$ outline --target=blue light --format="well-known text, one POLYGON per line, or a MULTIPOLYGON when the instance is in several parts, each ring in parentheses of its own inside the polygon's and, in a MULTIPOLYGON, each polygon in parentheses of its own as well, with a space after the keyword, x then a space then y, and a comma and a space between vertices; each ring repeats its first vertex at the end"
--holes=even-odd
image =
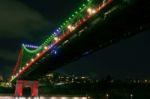
POLYGON ((48 46, 48 49, 50 49, 54 46, 52 44, 48 46))
POLYGON ((60 32, 60 30, 58 29, 55 31, 60 32))
POLYGON ((22 44, 26 47, 28 48, 32 48, 35 49, 40 47, 38 46, 26 44, 22 44))
POLYGON ((57 51, 56 50, 52 50, 51 53, 52 54, 56 55, 57 53, 57 51))
POLYGON ((52 34, 55 36, 58 34, 55 32, 52 34))
POLYGON ((57 51, 54 51, 54 54, 57 54, 57 51))
POLYGON ((58 37, 59 36, 61 32, 59 28, 57 29, 53 32, 53 35, 58 37))

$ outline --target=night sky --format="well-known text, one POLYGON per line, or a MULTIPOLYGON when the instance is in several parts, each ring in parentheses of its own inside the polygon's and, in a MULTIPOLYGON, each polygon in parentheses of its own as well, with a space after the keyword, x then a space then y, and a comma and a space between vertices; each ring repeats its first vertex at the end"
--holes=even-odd
MULTIPOLYGON (((18 51, 20 50, 22 42, 23 43, 36 45, 40 45, 54 29, 70 15, 72 11, 74 11, 76 7, 78 7, 82 0, 0 0, 0 46, 1 44, 0 51, 0 73, 5 76, 5 77, 9 75, 10 71, 15 64, 17 59, 18 51)), ((59 71, 72 74, 73 73, 81 74, 86 75, 94 75, 99 78, 102 78, 109 74, 117 78, 141 78, 146 79, 146 78, 150 79, 150 61, 149 63, 150 55, 150 31, 148 30, 130 38, 122 40, 118 43, 110 46, 92 54, 88 56, 82 58, 59 69, 59 71)))

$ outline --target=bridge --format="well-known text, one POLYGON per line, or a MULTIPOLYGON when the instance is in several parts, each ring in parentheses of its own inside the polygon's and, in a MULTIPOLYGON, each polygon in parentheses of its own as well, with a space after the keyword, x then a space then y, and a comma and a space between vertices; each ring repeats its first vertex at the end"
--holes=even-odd
POLYGON ((150 9, 149 4, 150 6, 150 0, 145 1, 139 0, 84 0, 83 4, 77 9, 74 12, 71 16, 66 19, 64 23, 60 24, 56 30, 50 34, 48 38, 39 46, 30 45, 26 44, 22 44, 18 57, 16 64, 8 81, 13 83, 19 80, 36 80, 42 76, 53 71, 58 68, 88 54, 92 53, 97 50, 101 49, 119 41, 122 39, 127 38, 131 36, 146 30, 149 29, 150 23, 150 9))

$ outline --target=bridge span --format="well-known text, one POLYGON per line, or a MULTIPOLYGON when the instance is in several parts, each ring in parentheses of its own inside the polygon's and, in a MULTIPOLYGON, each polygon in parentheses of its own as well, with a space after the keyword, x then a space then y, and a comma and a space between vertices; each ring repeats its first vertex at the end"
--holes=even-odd
POLYGON ((144 0, 86 0, 65 22, 59 26, 57 30, 52 33, 40 46, 32 46, 23 44, 19 55, 18 60, 13 70, 13 72, 9 80, 10 82, 14 82, 17 80, 23 80, 21 79, 30 80, 36 80, 42 76, 48 73, 53 71, 58 68, 73 61, 78 59, 95 51, 101 49, 119 41, 122 39, 127 38, 131 36, 146 30, 149 29, 150 23, 150 1, 148 0, 142 1, 144 0))

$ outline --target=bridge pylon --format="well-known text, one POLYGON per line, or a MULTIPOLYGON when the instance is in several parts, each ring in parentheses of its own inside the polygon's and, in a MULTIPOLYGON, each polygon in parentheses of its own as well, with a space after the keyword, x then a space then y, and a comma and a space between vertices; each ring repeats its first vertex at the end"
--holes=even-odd
POLYGON ((33 81, 21 80, 17 80, 16 83, 15 92, 14 96, 18 96, 19 97, 23 96, 23 89, 27 86, 28 86, 32 89, 31 90, 30 96, 35 97, 39 96, 38 95, 38 81, 33 81))

